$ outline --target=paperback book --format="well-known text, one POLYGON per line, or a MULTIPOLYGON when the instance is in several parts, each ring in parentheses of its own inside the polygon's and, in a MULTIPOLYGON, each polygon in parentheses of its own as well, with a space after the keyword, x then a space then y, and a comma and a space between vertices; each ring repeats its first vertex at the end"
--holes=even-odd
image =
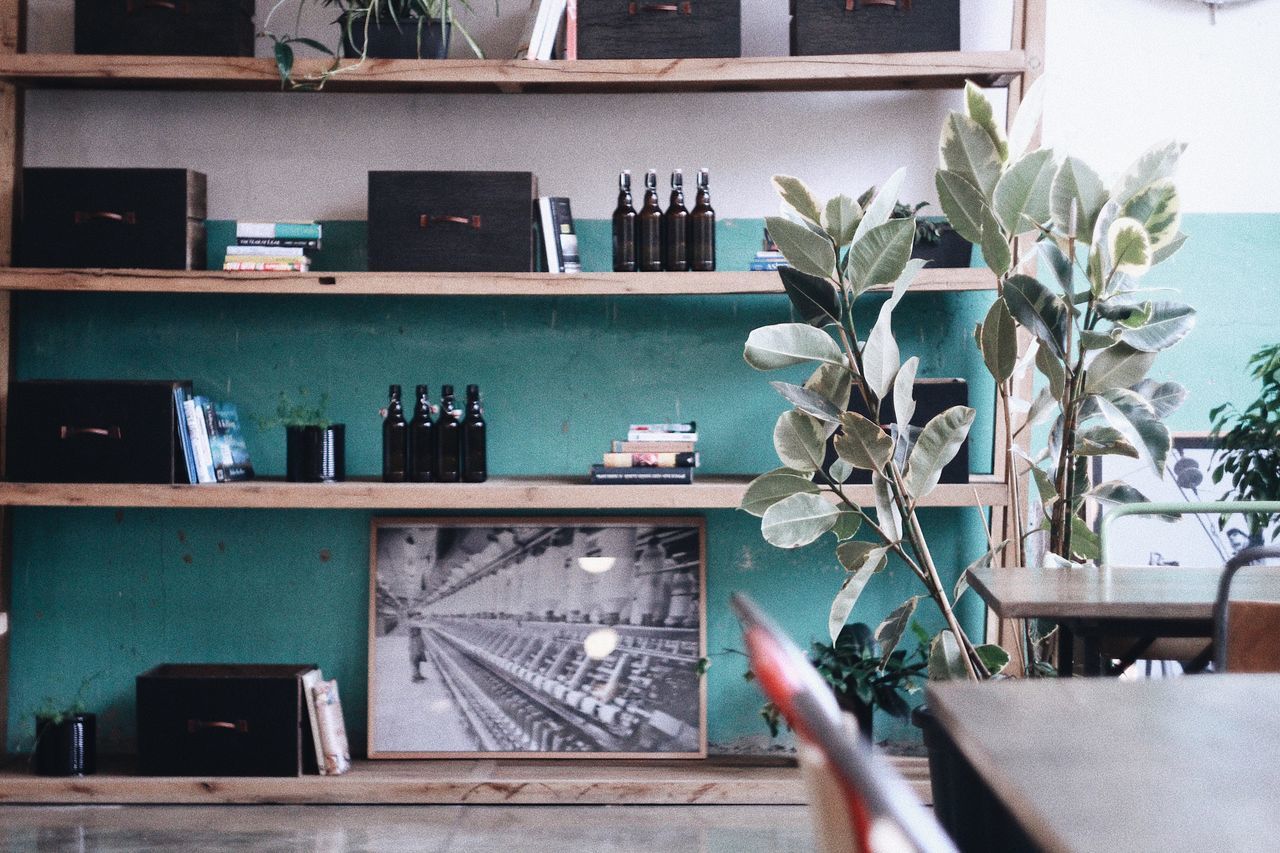
POLYGON ((620 484, 643 485, 678 484, 691 484, 693 480, 693 467, 668 468, 636 467, 615 468, 602 465, 591 465, 590 478, 592 484, 620 484))
POLYGON ((582 272, 577 237, 569 199, 564 197, 540 197, 538 201, 539 205, 539 223, 542 235, 547 271, 553 273, 572 274, 582 272))

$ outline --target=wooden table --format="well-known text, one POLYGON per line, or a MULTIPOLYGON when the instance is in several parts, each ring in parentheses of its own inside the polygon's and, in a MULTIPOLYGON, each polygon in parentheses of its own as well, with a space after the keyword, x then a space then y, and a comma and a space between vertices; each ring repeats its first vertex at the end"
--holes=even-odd
MULTIPOLYGON (((1213 604, 1222 570, 1218 568, 1146 566, 1067 569, 1003 567, 973 570, 968 573, 971 587, 1001 619, 1047 619, 1060 623, 1059 670, 1070 674, 1074 661, 1074 636, 1083 637, 1085 674, 1101 674, 1100 642, 1105 636, 1144 638, 1135 648, 1137 657, 1153 637, 1211 637, 1213 604)), ((1280 601, 1280 570, 1263 568, 1240 573, 1233 585, 1233 597, 1280 601)))
POLYGON ((1130 851, 1218 852, 1275 850, 1280 840, 1280 675, 1207 675, 1176 679, 1132 682, 1096 679, 1010 681, 997 683, 929 685, 928 705, 967 761, 1036 845, 1048 851, 1123 853, 1130 851))

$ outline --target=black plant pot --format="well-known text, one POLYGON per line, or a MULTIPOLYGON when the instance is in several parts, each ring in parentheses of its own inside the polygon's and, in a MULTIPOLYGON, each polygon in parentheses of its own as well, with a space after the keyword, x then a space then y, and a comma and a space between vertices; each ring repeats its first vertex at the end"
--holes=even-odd
POLYGON ((837 700, 842 710, 853 715, 857 722, 858 728, 865 738, 874 742, 873 731, 874 706, 863 702, 856 696, 849 696, 837 695, 837 700))
POLYGON ((345 480, 345 424, 334 424, 327 427, 313 426, 286 426, 286 479, 291 482, 340 482, 345 480))
POLYGON ((79 776, 90 775, 96 772, 96 718, 94 714, 75 714, 56 722, 50 717, 36 716, 36 738, 34 758, 35 773, 44 776, 79 776))
POLYGON ((934 815, 962 853, 987 853, 998 850, 1008 853, 1032 853, 1039 850, 971 766, 927 707, 921 706, 912 711, 911 720, 921 730, 928 757, 934 815))
POLYGON ((973 245, 948 226, 943 225, 938 242, 928 243, 918 239, 915 243, 912 254, 913 258, 926 260, 925 268, 969 268, 972 264, 973 245))
POLYGON ((366 16, 343 15, 338 22, 342 32, 342 55, 347 58, 359 58, 362 54, 369 58, 402 59, 445 59, 448 54, 451 27, 440 20, 414 17, 396 22, 387 16, 366 20, 366 16))

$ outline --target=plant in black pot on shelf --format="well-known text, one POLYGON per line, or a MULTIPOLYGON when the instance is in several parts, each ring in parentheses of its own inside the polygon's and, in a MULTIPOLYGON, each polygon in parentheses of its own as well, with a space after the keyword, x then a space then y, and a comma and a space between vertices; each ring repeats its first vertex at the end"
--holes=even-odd
MULTIPOLYGON (((910 205, 898 201, 893 206, 890 219, 915 219, 915 240, 910 257, 926 261, 925 268, 966 268, 971 265, 973 245, 956 231, 945 217, 921 217, 920 212, 929 205, 928 201, 910 205)), ((876 196, 877 188, 872 186, 856 202, 864 207, 876 196)))
POLYGON ((314 404, 308 398, 310 393, 304 387, 298 391, 299 400, 294 400, 281 391, 275 417, 258 420, 258 427, 264 431, 282 425, 286 432, 286 480, 293 482, 340 482, 345 480, 345 424, 331 422, 327 415, 328 394, 322 394, 314 404))
POLYGON ((31 760, 35 773, 44 776, 81 776, 96 773, 96 715, 87 712, 84 695, 96 675, 83 679, 74 699, 68 704, 62 705, 48 696, 41 707, 34 712, 35 732, 34 745, 31 760))
MULTIPOLYGON (((1226 498, 1245 501, 1275 500, 1280 494, 1280 343, 1260 348, 1249 360, 1250 375, 1262 383, 1260 395, 1242 411, 1229 403, 1211 410, 1214 442, 1220 452, 1212 476, 1215 483, 1229 482, 1226 498)), ((1251 544, 1263 544, 1264 535, 1275 517, 1259 513, 1249 513, 1247 518, 1250 528, 1248 533, 1251 544)), ((1272 535, 1273 539, 1280 538, 1280 527, 1272 535)), ((1175 475, 1180 473, 1175 465, 1175 475)))
POLYGON ((359 66, 366 58, 441 59, 447 58, 452 32, 460 34, 476 58, 484 58, 483 52, 466 29, 457 19, 455 7, 471 10, 468 0, 279 0, 266 16, 260 36, 272 40, 274 58, 284 86, 319 89, 333 76, 359 66), (297 35, 303 11, 309 3, 337 12, 335 21, 340 31, 339 47, 335 50, 313 39, 297 35), (295 45, 306 46, 334 59, 329 67, 315 74, 300 76, 294 75, 295 45), (288 3, 296 3, 293 34, 277 34, 270 29, 272 16, 288 3), (343 65, 340 59, 358 59, 354 65, 343 65))
MULTIPOLYGON (((878 708, 896 718, 904 719, 911 713, 906 696, 917 691, 927 669, 927 659, 919 647, 911 654, 900 647, 886 656, 870 627, 862 623, 852 623, 844 626, 833 645, 814 641, 808 656, 810 661, 831 687, 841 708, 855 717, 861 730, 868 739, 872 738, 874 710, 878 708)), ((773 736, 778 736, 782 723, 780 711, 770 702, 762 708, 761 714, 773 736)), ((926 645, 930 638, 917 626, 912 626, 926 645)))

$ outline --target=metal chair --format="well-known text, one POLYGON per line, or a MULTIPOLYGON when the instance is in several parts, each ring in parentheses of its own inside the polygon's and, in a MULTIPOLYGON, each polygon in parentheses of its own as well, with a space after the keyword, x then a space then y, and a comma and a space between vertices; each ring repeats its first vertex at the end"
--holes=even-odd
POLYGON ((1244 549, 1227 562, 1220 581, 1213 612, 1214 671, 1219 672, 1233 671, 1238 672, 1280 672, 1280 602, 1230 601, 1231 586, 1240 569, 1268 558, 1280 558, 1280 546, 1258 546, 1244 549))

